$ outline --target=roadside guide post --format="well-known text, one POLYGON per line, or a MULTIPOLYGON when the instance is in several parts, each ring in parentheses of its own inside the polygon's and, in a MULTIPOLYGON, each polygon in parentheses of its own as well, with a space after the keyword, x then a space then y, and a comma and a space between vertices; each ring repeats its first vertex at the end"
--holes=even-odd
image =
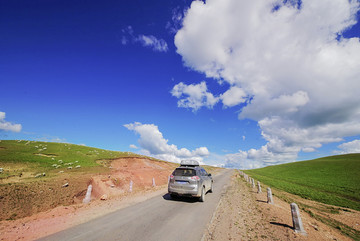
POLYGON ((306 235, 306 232, 303 226, 298 206, 296 203, 292 203, 290 204, 292 217, 293 225, 294 229, 296 233, 299 233, 303 235, 306 235))
POLYGON ((261 193, 262 191, 261 190, 261 186, 259 180, 257 183, 258 190, 257 193, 261 193))
POLYGON ((85 198, 83 199, 83 203, 89 203, 91 199, 92 186, 91 183, 88 187, 85 198))
POLYGON ((267 203, 272 204, 274 204, 272 194, 271 188, 269 186, 267 189, 267 203))

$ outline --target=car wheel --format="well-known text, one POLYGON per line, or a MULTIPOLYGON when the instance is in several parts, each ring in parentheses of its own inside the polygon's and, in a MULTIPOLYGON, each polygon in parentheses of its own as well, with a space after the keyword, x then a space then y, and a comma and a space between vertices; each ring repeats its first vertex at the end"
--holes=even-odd
POLYGON ((200 201, 203 202, 205 201, 205 188, 203 187, 201 192, 200 201))
POLYGON ((213 193, 213 181, 211 184, 211 187, 209 191, 211 193, 213 193))

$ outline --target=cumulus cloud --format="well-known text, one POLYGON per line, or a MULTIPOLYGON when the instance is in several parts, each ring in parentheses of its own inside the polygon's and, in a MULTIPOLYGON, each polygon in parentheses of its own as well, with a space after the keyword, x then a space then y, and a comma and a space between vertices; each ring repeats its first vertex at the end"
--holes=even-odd
MULTIPOLYGON (((193 1, 183 20, 183 25, 174 38, 177 51, 182 57, 185 65, 229 85, 229 90, 219 96, 226 108, 246 103, 239 113, 239 119, 251 119, 258 122, 267 143, 259 149, 241 150, 233 156, 228 156, 229 165, 248 163, 247 167, 295 160, 299 151, 309 152, 314 151, 326 143, 342 141, 345 136, 355 136, 360 134, 359 124, 360 116, 360 96, 358 92, 360 85, 360 43, 358 37, 348 39, 343 37, 343 32, 355 25, 360 3, 355 0, 313 0, 291 1, 268 0, 250 1, 226 0, 210 0, 205 2, 193 1)), ((212 94, 207 89, 206 94, 212 94)), ((203 104, 196 107, 208 106, 203 104)))
POLYGON ((20 132, 22 128, 22 125, 20 124, 14 124, 10 122, 6 121, 5 122, 6 113, 4 112, 0 112, 0 130, 10 131, 15 132, 20 132))
POLYGON ((353 141, 345 143, 342 144, 337 147, 341 150, 334 151, 335 154, 341 154, 356 153, 360 153, 360 140, 353 140, 353 141))
POLYGON ((221 95, 222 102, 225 107, 230 107, 238 105, 246 102, 248 98, 247 95, 244 90, 238 87, 234 86, 221 95))
POLYGON ((208 92, 206 83, 204 81, 198 84, 193 84, 187 85, 181 82, 173 87, 171 94, 179 99, 178 103, 178 107, 190 108, 196 111, 203 106, 211 108, 219 101, 219 98, 214 96, 212 93, 208 92))
POLYGON ((210 153, 206 147, 199 147, 192 151, 185 148, 178 149, 177 145, 172 144, 168 144, 168 140, 164 138, 162 134, 159 130, 157 125, 151 124, 144 124, 137 122, 132 123, 123 125, 128 129, 131 130, 140 135, 138 142, 144 154, 150 155, 163 160, 179 163, 182 160, 187 159, 196 160, 202 163, 204 157, 208 156, 210 153))
POLYGON ((135 35, 134 31, 132 27, 133 26, 129 26, 123 29, 122 28, 122 32, 121 41, 122 45, 126 45, 131 42, 134 43, 139 43, 143 46, 152 48, 153 51, 160 52, 166 52, 168 51, 168 47, 167 42, 163 39, 159 39, 156 37, 152 35, 142 35, 144 34, 135 35))

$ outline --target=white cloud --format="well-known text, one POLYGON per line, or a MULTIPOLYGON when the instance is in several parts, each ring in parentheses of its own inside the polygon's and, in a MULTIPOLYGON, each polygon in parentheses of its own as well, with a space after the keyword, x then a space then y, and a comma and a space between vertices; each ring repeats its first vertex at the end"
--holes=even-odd
POLYGON ((229 107, 235 106, 239 104, 244 103, 246 102, 248 98, 247 95, 244 90, 238 87, 234 86, 233 86, 223 94, 221 96, 222 101, 224 106, 229 107))
POLYGON ((208 92, 207 86, 205 82, 202 82, 198 84, 193 84, 187 85, 181 82, 180 83, 174 86, 171 92, 171 94, 179 99, 178 103, 178 107, 190 108, 196 111, 203 106, 210 108, 212 108, 219 100, 219 98, 214 96, 212 93, 208 92))
POLYGON ((168 50, 168 46, 165 40, 163 39, 159 39, 152 35, 146 35, 140 34, 136 36, 132 27, 133 26, 129 26, 121 30, 122 31, 121 42, 122 45, 126 45, 131 42, 134 43, 140 43, 142 46, 147 47, 151 47, 153 51, 160 52, 167 52, 168 50))
POLYGON ((138 147, 136 145, 132 144, 131 143, 129 147, 133 149, 138 149, 138 147))
POLYGON ((157 39, 155 36, 151 35, 139 35, 137 39, 135 40, 139 42, 144 46, 152 47, 153 50, 159 52, 167 52, 168 50, 168 46, 165 40, 161 39, 157 39))
POLYGON ((239 114, 239 118, 250 118, 254 120, 258 120, 258 121, 270 116, 279 116, 279 115, 283 116, 288 114, 295 113, 299 110, 299 108, 305 105, 309 102, 309 98, 306 92, 302 91, 299 91, 291 95, 281 95, 276 98, 270 99, 265 96, 254 97, 254 99, 251 104, 243 108, 242 112, 239 114))
POLYGON ((183 17, 185 13, 180 9, 182 8, 178 7, 172 10, 172 16, 171 21, 168 21, 166 25, 166 29, 167 29, 173 34, 177 32, 180 29, 183 17))
POLYGON ((126 45, 128 43, 128 39, 124 36, 122 36, 121 41, 122 45, 126 45))
MULTIPOLYGON (((254 166, 265 165, 271 162, 288 162, 296 159, 299 151, 314 151, 326 143, 342 141, 344 137, 360 135, 360 96, 357 92, 360 88, 360 43, 358 37, 347 39, 342 36, 343 32, 355 24, 360 2, 353 0, 312 0, 292 1, 267 0, 249 1, 227 0, 210 0, 205 2, 194 1, 183 19, 183 26, 175 35, 175 44, 186 65, 213 78, 229 84, 229 90, 219 97, 225 107, 246 103, 239 115, 240 119, 251 119, 258 122, 267 144, 257 150, 241 151, 229 157, 229 164, 234 165, 235 159, 239 160, 238 165, 254 166)), ((206 106, 203 101, 194 107, 206 106)), ((207 95, 212 94, 206 89, 207 95)), ((195 108, 185 104, 188 108, 195 108)))
POLYGON ((360 140, 353 140, 353 141, 345 143, 342 144, 337 147, 342 150, 339 151, 334 151, 334 153, 339 154, 357 153, 360 153, 360 140))
POLYGON ((14 124, 10 122, 6 121, 5 122, 6 113, 0 111, 0 130, 10 131, 15 132, 20 132, 22 128, 22 125, 20 124, 14 124))
POLYGON ((146 155, 150 155, 163 160, 180 163, 179 162, 184 159, 189 159, 196 160, 202 163, 204 157, 208 156, 210 153, 206 147, 199 147, 192 151, 185 148, 178 149, 178 147, 173 144, 169 145, 168 140, 164 138, 162 134, 159 130, 157 125, 151 124, 144 124, 137 122, 132 123, 123 125, 128 129, 131 130, 140 135, 140 137, 138 141, 143 153, 146 155))

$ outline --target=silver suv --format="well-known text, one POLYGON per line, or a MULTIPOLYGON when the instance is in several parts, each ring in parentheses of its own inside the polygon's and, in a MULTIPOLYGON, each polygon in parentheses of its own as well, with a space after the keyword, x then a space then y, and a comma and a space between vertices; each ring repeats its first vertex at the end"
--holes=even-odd
POLYGON ((168 187, 168 191, 170 195, 173 199, 178 196, 186 196, 199 197, 200 201, 203 202, 205 201, 205 195, 208 191, 213 193, 213 180, 211 175, 206 172, 204 168, 200 167, 198 161, 191 161, 187 160, 182 162, 181 160, 180 167, 176 168, 170 176, 168 187))

